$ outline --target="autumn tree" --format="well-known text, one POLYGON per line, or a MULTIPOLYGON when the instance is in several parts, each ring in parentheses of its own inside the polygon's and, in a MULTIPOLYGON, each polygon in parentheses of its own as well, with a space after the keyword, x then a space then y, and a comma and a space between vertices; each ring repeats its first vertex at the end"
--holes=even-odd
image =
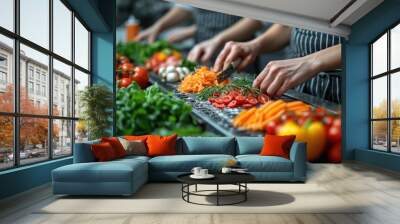
MULTIPOLYGON (((20 117, 20 148, 24 149, 26 145, 34 145, 41 144, 43 145, 47 143, 49 126, 48 128, 48 119, 44 118, 20 117)), ((13 148, 13 116, 0 116, 0 148, 13 148)), ((30 100, 25 88, 21 87, 20 90, 20 107, 21 113, 26 114, 36 114, 47 115, 48 106, 42 106, 47 104, 36 105, 30 100)), ((7 112, 13 112, 14 103, 13 92, 13 86, 9 85, 4 93, 0 93, 0 111, 7 112)), ((56 126, 54 126, 53 131, 54 131, 53 138, 57 137, 59 134, 59 128, 56 126)))

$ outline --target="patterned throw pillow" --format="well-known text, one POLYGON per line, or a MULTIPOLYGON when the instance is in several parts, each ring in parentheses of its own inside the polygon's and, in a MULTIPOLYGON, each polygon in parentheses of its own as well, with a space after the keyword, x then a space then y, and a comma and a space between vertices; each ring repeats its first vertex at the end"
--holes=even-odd
POLYGON ((147 149, 145 144, 145 140, 127 140, 123 138, 119 138, 119 140, 121 143, 126 152, 127 155, 133 155, 142 156, 146 156, 147 154, 147 149))

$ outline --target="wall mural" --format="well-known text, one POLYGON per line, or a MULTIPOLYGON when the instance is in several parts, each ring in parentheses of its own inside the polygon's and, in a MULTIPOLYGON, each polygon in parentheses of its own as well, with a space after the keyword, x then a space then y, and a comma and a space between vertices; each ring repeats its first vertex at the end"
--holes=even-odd
MULTIPOLYGON (((117 100, 116 123, 118 135, 134 135, 155 134, 164 135, 177 134, 181 136, 237 136, 296 135, 296 140, 307 142, 308 160, 312 162, 341 162, 340 74, 340 67, 331 71, 321 71, 289 89, 283 94, 268 94, 261 86, 254 85, 256 77, 260 76, 270 62, 280 59, 298 60, 306 56, 301 50, 308 43, 286 43, 283 56, 279 58, 274 54, 260 54, 250 60, 244 56, 237 56, 243 61, 252 61, 241 69, 237 69, 242 66, 241 62, 232 65, 237 67, 231 71, 216 72, 215 65, 227 48, 228 42, 222 43, 210 53, 206 51, 214 46, 206 44, 226 29, 240 22, 259 25, 257 29, 259 33, 274 28, 274 24, 268 24, 209 11, 191 8, 190 11, 195 19, 186 21, 178 26, 156 34, 156 41, 150 39, 148 33, 152 31, 162 16, 170 13, 178 6, 168 5, 163 14, 153 14, 153 24, 145 24, 145 16, 133 10, 131 15, 118 14, 119 27, 117 31, 117 51, 116 60, 117 100), (176 41, 176 34, 193 26, 192 22, 197 26, 193 35, 183 40, 176 41), (229 23, 225 24, 212 24, 212 18, 229 23), (228 72, 230 76, 226 79, 219 76, 228 72), (203 58, 209 53, 209 58, 203 58), (206 28, 201 27, 205 24, 206 28)), ((313 43, 322 42, 319 48, 311 46, 307 54, 340 45, 341 37, 293 28, 283 27, 291 30, 291 40, 301 39, 305 35, 314 35, 313 43), (321 40, 316 39, 317 34, 321 36, 321 40)), ((242 41, 250 41, 263 35, 255 32, 254 35, 238 38, 242 41)), ((185 6, 178 10, 188 10, 185 6)), ((133 8, 142 6, 136 4, 133 8)))

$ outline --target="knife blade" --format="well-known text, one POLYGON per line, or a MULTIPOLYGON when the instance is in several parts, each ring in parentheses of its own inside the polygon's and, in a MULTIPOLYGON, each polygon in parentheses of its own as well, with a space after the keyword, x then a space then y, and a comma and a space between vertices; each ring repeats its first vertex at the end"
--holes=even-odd
POLYGON ((237 66, 240 64, 240 59, 239 59, 232 62, 230 63, 227 68, 220 72, 217 77, 218 82, 221 82, 227 79, 233 75, 236 71, 237 66))

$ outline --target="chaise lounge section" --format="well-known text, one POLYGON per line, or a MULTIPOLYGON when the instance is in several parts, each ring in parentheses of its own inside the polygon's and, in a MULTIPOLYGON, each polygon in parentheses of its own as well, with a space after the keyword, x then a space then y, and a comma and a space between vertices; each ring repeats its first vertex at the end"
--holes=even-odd
POLYGON ((53 194, 80 195, 132 195, 142 186, 149 181, 155 182, 168 181, 176 181, 176 177, 181 174, 190 172, 192 168, 198 166, 206 168, 213 172, 217 172, 231 160, 236 160, 241 167, 246 169, 256 177, 256 181, 263 182, 304 182, 306 178, 306 148, 304 143, 296 142, 291 146, 290 159, 273 156, 259 156, 260 150, 263 145, 264 137, 182 137, 177 140, 176 149, 178 155, 159 156, 151 158, 146 156, 128 156, 121 159, 105 162, 97 162, 91 150, 91 145, 100 142, 96 141, 75 144, 74 163, 69 165, 58 168, 52 171, 53 181, 53 194))

